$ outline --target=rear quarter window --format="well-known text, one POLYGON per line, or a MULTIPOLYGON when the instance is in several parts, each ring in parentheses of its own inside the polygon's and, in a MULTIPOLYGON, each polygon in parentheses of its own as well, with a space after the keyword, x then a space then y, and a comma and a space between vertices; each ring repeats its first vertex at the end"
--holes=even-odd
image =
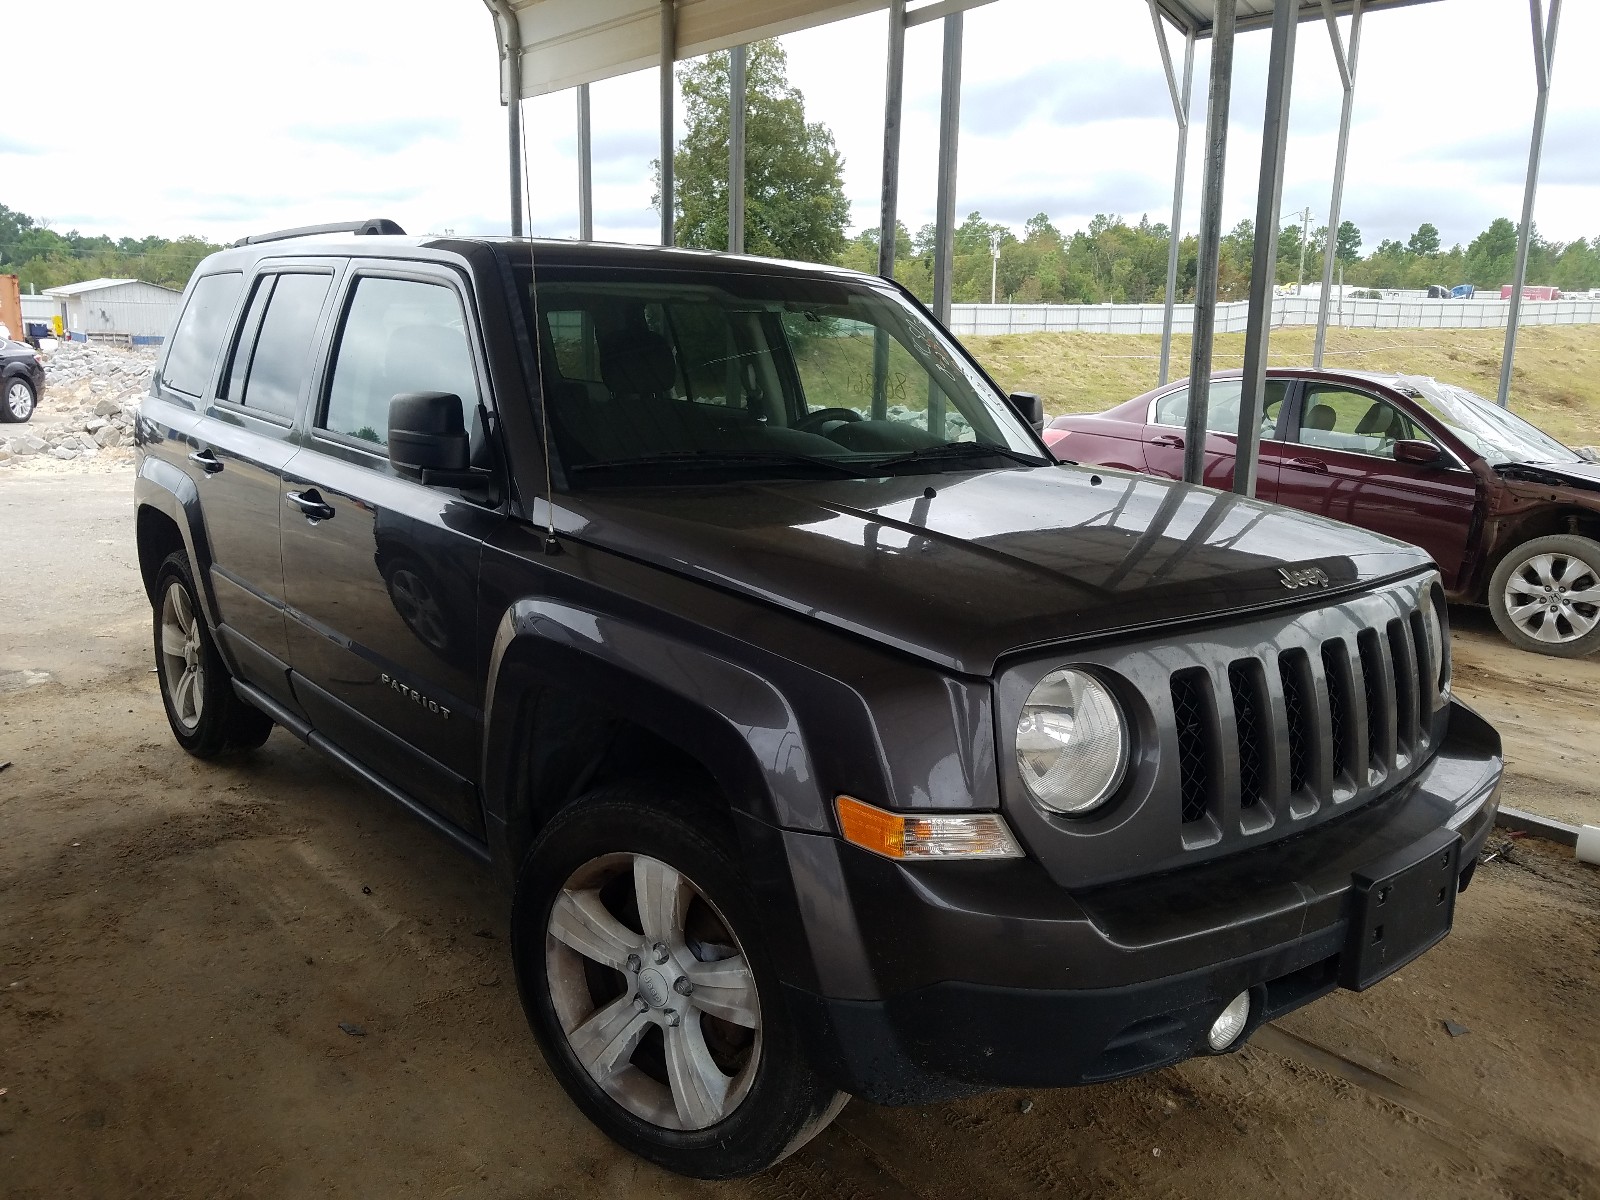
POLYGON ((196 284, 173 332, 172 341, 162 373, 163 384, 172 389, 197 398, 204 394, 220 349, 229 328, 243 282, 241 272, 223 272, 202 277, 196 284))

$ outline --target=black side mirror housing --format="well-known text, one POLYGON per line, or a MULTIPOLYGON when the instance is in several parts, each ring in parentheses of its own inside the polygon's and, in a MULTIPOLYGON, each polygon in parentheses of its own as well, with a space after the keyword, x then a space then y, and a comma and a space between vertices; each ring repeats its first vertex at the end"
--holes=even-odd
POLYGON ((1044 425, 1044 413, 1042 399, 1038 394, 1029 392, 1014 392, 1010 394, 1009 400, 1018 413, 1032 428, 1037 433, 1042 433, 1044 425))
POLYGON ((470 468, 470 441, 464 425, 461 400, 454 394, 438 392, 414 392, 396 394, 390 402, 388 422, 388 450, 391 463, 400 474, 425 477, 430 473, 467 473, 470 468))
POLYGON ((1424 466, 1437 464, 1442 459, 1442 451, 1434 442, 1417 439, 1402 439, 1395 442, 1393 446, 1393 454, 1396 461, 1415 465, 1424 466))

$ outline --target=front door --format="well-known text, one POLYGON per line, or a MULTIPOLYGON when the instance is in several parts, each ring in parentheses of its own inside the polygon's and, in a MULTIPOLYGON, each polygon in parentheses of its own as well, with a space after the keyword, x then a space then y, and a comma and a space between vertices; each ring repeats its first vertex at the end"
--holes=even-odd
MULTIPOLYGON (((1205 485, 1224 491, 1232 490, 1236 454, 1239 409, 1242 401, 1242 382, 1237 379, 1213 379, 1207 406, 1207 433, 1202 478, 1205 485)), ((1145 461, 1148 472, 1173 479, 1183 479, 1185 448, 1185 430, 1190 394, 1186 384, 1155 399, 1145 432, 1145 461)), ((1268 379, 1266 386, 1255 497, 1269 501, 1275 500, 1279 473, 1277 431, 1288 391, 1284 380, 1268 379)))
POLYGON ((1285 445, 1278 497, 1281 504, 1322 515, 1419 545, 1436 560, 1447 592, 1457 588, 1477 498, 1477 479, 1446 451, 1436 463, 1424 465, 1395 461, 1394 445, 1399 439, 1433 441, 1428 432, 1392 403, 1372 393, 1346 385, 1306 383, 1291 441, 1285 445))
POLYGON ((464 499, 459 491, 396 475, 387 458, 389 400, 398 392, 441 391, 460 396, 478 460, 487 448, 479 419, 481 355, 453 274, 408 268, 404 277, 374 266, 352 272, 327 376, 303 447, 284 476, 282 545, 295 690, 314 726, 391 783, 478 838, 485 834, 475 788, 481 746, 483 670, 475 594, 483 539, 503 522, 498 509, 464 499))

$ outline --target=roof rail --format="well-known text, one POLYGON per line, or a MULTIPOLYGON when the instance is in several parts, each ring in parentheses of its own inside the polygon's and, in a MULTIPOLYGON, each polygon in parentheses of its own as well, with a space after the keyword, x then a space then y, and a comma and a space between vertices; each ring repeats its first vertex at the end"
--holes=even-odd
POLYGON ((350 233, 358 235, 404 235, 405 231, 397 222, 382 218, 375 218, 357 222, 340 222, 292 228, 247 236, 234 243, 235 247, 328 233, 350 233))

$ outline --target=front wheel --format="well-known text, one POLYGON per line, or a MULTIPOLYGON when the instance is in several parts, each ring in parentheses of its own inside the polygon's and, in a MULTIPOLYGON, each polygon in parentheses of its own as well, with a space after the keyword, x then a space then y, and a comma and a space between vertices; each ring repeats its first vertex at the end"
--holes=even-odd
POLYGON ((519 877, 513 920, 514 957, 523 1006, 548 1064, 569 1095, 597 1126, 625 1148, 672 1171, 700 1178, 729 1178, 760 1172, 804 1144, 830 1121, 848 1098, 820 1081, 802 1056, 754 913, 755 901, 737 866, 737 848, 723 817, 638 785, 613 785, 592 793, 553 820, 535 843, 519 877))
POLYGON ((0 419, 9 422, 25 422, 30 418, 35 409, 37 398, 33 385, 29 380, 21 377, 15 377, 3 381, 3 387, 0 391, 5 401, 0 406, 0 419))
POLYGON ((1488 603, 1497 626, 1513 645, 1532 652, 1559 657, 1582 657, 1600 649, 1600 542, 1574 533, 1534 538, 1508 553, 1492 575, 1488 603))

